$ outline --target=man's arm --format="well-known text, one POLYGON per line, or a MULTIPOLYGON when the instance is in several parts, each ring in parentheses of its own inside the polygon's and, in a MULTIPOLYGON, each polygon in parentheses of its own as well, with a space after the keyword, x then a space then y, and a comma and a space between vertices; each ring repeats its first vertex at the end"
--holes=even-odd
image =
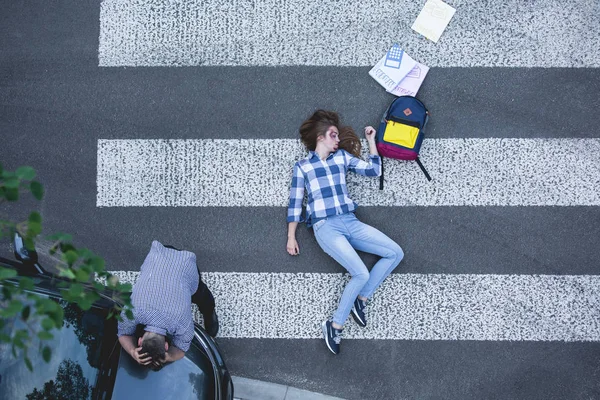
POLYGON ((173 362, 178 360, 182 358, 185 354, 185 352, 173 345, 169 347, 167 352, 166 353, 166 357, 165 362, 173 362))
POLYGON ((148 365, 152 362, 152 358, 145 353, 141 354, 141 347, 137 347, 136 344, 135 337, 126 335, 121 335, 123 336, 119 336, 119 342, 124 350, 137 362, 141 365, 148 365))

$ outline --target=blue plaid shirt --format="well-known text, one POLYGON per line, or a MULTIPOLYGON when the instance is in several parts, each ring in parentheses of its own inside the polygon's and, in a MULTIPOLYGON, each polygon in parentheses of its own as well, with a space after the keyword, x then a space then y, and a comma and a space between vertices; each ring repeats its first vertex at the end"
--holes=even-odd
POLYGON ((167 248, 157 241, 153 241, 150 251, 141 267, 140 274, 133 287, 131 299, 133 306, 134 320, 130 320, 122 313, 123 321, 118 323, 118 336, 133 336, 138 324, 145 325, 145 330, 163 335, 170 335, 175 346, 185 352, 189 349, 194 335, 194 326, 191 307, 191 296, 196 292, 199 282, 199 275, 196 264, 196 257, 194 253, 167 248))
POLYGON ((341 149, 328 156, 323 162, 315 151, 310 151, 307 157, 297 162, 294 167, 288 209, 287 222, 302 222, 302 205, 306 186, 308 197, 306 212, 306 221, 308 228, 319 220, 331 216, 353 212, 358 205, 349 198, 346 183, 346 171, 352 171, 361 175, 374 177, 381 175, 381 158, 376 155, 370 155, 369 163, 355 156, 341 149))

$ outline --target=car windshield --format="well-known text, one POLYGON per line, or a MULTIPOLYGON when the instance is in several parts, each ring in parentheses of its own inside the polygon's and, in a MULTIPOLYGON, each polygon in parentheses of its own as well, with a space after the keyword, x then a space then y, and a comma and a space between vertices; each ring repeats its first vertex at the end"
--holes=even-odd
MULTIPOLYGON (((84 312, 74 305, 61 300, 57 300, 64 310, 64 323, 62 329, 54 332, 53 340, 43 341, 42 345, 48 345, 52 351, 52 357, 49 363, 44 362, 38 349, 39 341, 30 346, 28 354, 33 366, 33 373, 28 370, 22 358, 14 358, 9 344, 0 344, 0 400, 9 399, 26 399, 30 400, 47 399, 87 399, 100 396, 105 389, 101 390, 98 386, 99 371, 104 369, 102 366, 115 341, 116 325, 113 320, 106 321, 106 310, 94 307, 84 312)), ((18 321, 12 326, 13 330, 22 329, 26 326, 22 321, 18 321)))
POLYGON ((194 342, 182 359, 164 366, 161 370, 156 372, 137 364, 127 353, 122 350, 113 393, 113 398, 153 398, 182 400, 193 399, 214 399, 214 376, 211 362, 203 351, 198 348, 194 342))

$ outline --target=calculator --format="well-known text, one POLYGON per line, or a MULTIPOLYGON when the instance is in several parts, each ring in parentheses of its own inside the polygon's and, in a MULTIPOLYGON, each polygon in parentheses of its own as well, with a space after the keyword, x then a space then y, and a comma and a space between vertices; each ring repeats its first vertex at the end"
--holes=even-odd
POLYGON ((384 64, 387 67, 398 69, 400 68, 402 56, 404 52, 398 45, 394 45, 388 52, 386 55, 386 58, 384 64))

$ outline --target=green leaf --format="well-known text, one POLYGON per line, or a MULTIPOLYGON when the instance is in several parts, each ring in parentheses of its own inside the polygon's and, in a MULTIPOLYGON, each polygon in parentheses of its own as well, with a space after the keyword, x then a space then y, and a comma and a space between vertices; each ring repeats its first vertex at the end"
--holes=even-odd
POLYGON ((0 281, 3 280, 15 277, 16 275, 17 277, 17 271, 8 268, 0 267, 0 281))
POLYGON ((55 337, 50 332, 46 331, 41 331, 36 335, 42 340, 51 340, 55 337))
POLYGON ((72 284, 68 291, 71 296, 76 297, 80 296, 83 292, 83 285, 82 285, 78 283, 74 283, 76 284, 72 284))
POLYGON ((37 212, 33 211, 35 212, 31 212, 28 218, 29 223, 36 223, 41 224, 42 220, 41 215, 37 212))
POLYGON ((59 246, 62 253, 67 253, 68 251, 72 251, 76 253, 76 249, 71 243, 61 242, 59 246))
POLYGON ((62 268, 59 274, 60 277, 65 277, 69 279, 75 279, 75 273, 69 268, 64 268, 63 270, 62 268))
POLYGON ((53 318, 57 327, 62 327, 64 322, 64 311, 62 307, 58 307, 57 311, 52 315, 53 318))
POLYGON ((68 250, 63 254, 62 259, 70 266, 72 266, 78 259, 79 258, 77 252, 73 250, 68 250))
POLYGON ((77 249, 77 252, 80 257, 86 259, 93 257, 94 255, 92 251, 86 248, 79 248, 81 249, 77 249))
POLYGON ((51 357, 51 349, 47 346, 45 346, 42 351, 42 356, 45 362, 47 363, 50 361, 51 357))
POLYGON ((22 290, 33 290, 34 288, 34 284, 33 279, 26 277, 20 277, 19 284, 19 288, 22 290))
POLYGON ((117 290, 121 292, 131 292, 132 288, 132 285, 129 283, 119 283, 117 286, 117 290))
POLYGON ((107 284, 108 287, 112 287, 112 288, 116 287, 119 283, 119 281, 118 277, 114 275, 109 275, 106 280, 107 284))
POLYGON ((15 316, 21 311, 23 307, 23 303, 21 301, 17 300, 12 300, 4 310, 0 310, 0 316, 4 317, 5 318, 10 318, 15 316))
POLYGON ((2 288, 2 298, 5 300, 9 300, 12 298, 12 294, 16 292, 15 288, 6 284, 9 282, 4 282, 2 288))
POLYGON ((57 283, 57 287, 62 288, 69 288, 72 283, 73 282, 64 281, 60 281, 57 283))
POLYGON ((4 187, 7 188, 18 189, 20 184, 20 180, 16 177, 10 177, 4 180, 4 187))
POLYGON ((41 322, 42 328, 47 331, 49 331, 55 327, 55 324, 53 320, 49 318, 44 318, 41 322))
POLYGON ((31 362, 29 358, 28 357, 24 357, 24 361, 26 365, 26 366, 31 373, 33 371, 33 367, 31 362))
POLYGON ((27 321, 30 315, 31 309, 31 308, 28 304, 26 307, 25 306, 21 312, 21 318, 25 321, 27 321))
POLYGON ((54 301, 48 298, 43 297, 39 297, 36 299, 36 303, 37 309, 39 314, 43 314, 50 313, 56 311, 56 308, 59 307, 54 301))
POLYGON ((17 201, 19 197, 19 192, 18 188, 10 188, 6 187, 5 189, 4 187, 5 198, 9 201, 17 201))
POLYGON ((105 260, 100 257, 95 256, 90 259, 90 264, 95 272, 101 272, 105 270, 105 260))
POLYGON ((0 164, 0 177, 3 175, 4 171, 4 170, 1 163, 0 164))
POLYGON ((48 236, 47 239, 52 241, 71 242, 72 240, 72 235, 61 233, 55 233, 55 234, 48 236))
POLYGON ((133 320, 134 318, 134 317, 133 313, 131 309, 126 309, 125 312, 126 317, 130 320, 133 320))
POLYGON ((27 232, 27 236, 31 237, 35 237, 41 233, 42 227, 40 223, 33 222, 29 222, 27 225, 28 229, 27 232))
POLYGON ((41 200, 43 198, 44 192, 43 186, 38 182, 36 181, 32 181, 30 185, 30 189, 32 194, 37 200, 41 200))
POLYGON ((27 348, 25 346, 25 342, 28 338, 28 334, 27 331, 21 330, 17 330, 19 331, 16 331, 13 337, 13 344, 18 347, 23 349, 27 348))
POLYGON ((35 170, 32 167, 28 166, 23 166, 18 168, 15 172, 16 176, 21 179, 24 180, 31 180, 35 178, 36 174, 35 170))
POLYGON ((32 237, 31 237, 28 236, 23 238, 24 245, 27 249, 28 250, 32 251, 36 251, 35 245, 34 241, 32 237))
POLYGON ((89 281, 90 277, 90 273, 82 269, 78 269, 75 274, 77 281, 81 282, 85 282, 89 281))
POLYGON ((78 306, 83 310, 86 311, 90 309, 92 305, 93 301, 91 299, 87 298, 82 298, 77 301, 78 306))

